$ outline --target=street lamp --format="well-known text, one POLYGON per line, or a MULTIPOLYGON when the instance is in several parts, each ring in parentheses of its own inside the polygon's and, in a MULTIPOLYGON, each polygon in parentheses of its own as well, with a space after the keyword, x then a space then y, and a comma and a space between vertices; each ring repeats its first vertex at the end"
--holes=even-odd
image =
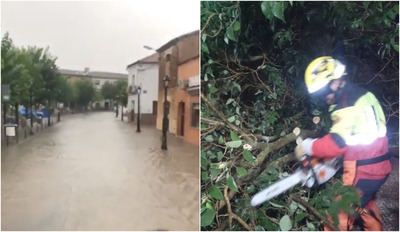
POLYGON ((120 98, 121 103, 120 101, 121 105, 121 121, 123 121, 123 116, 124 112, 123 109, 124 111, 123 106, 124 108, 122 101, 123 96, 121 93, 120 98))
POLYGON ((116 109, 115 113, 116 113, 115 117, 118 118, 118 106, 119 108, 118 100, 118 96, 115 97, 117 97, 116 102, 116 109))
POLYGON ((164 104, 162 130, 162 144, 161 149, 163 150, 167 150, 167 133, 169 125, 167 124, 169 124, 167 112, 167 96, 168 84, 170 80, 168 76, 169 75, 166 75, 163 80, 164 82, 164 104))
POLYGON ((141 91, 141 87, 140 85, 137 89, 138 97, 138 106, 137 121, 137 128, 136 132, 140 133, 141 132, 140 125, 140 99, 141 91))

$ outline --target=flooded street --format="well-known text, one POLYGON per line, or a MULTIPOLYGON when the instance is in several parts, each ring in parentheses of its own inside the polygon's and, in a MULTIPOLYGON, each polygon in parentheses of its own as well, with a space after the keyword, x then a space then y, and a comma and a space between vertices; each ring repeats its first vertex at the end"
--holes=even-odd
POLYGON ((198 148, 188 144, 172 135, 168 136, 168 152, 160 151, 161 132, 152 127, 142 126, 142 133, 136 133, 136 123, 121 122, 110 112, 69 115, 60 123, 24 141, 16 146, 11 146, 2 150, 2 194, 1 198, 2 208, 2 230, 198 230, 199 221, 199 163, 198 148))

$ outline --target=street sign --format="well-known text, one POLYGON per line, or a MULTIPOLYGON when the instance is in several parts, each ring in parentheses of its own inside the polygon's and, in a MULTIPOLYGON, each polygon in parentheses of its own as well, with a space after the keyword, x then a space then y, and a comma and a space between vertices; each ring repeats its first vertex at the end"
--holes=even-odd
POLYGON ((1 92, 3 101, 9 101, 10 99, 10 86, 8 85, 1 85, 1 92))

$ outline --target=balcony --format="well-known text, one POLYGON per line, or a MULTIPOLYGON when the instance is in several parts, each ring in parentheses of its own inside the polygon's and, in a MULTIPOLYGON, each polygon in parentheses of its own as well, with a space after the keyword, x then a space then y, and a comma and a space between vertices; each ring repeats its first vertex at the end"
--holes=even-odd
POLYGON ((196 76, 190 77, 188 83, 187 92, 188 90, 189 95, 196 96, 194 95, 199 95, 200 80, 198 75, 196 76))

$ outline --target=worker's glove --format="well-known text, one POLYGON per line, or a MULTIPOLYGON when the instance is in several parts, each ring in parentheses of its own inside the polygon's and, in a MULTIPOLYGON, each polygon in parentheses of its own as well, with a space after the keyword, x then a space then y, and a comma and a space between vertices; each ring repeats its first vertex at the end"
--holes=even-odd
POLYGON ((317 139, 312 139, 308 138, 304 140, 299 144, 297 145, 294 152, 296 157, 298 160, 302 160, 303 156, 307 155, 310 156, 312 155, 312 148, 313 142, 317 139))

